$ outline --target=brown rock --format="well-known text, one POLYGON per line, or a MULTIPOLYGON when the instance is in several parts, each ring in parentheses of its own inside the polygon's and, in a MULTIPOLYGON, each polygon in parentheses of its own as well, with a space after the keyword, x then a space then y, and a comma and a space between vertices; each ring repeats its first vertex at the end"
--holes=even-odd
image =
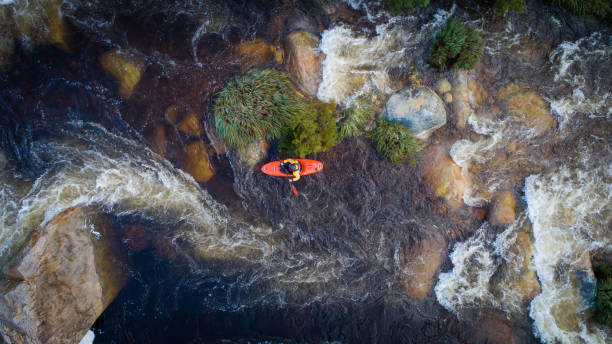
POLYGON ((421 172, 427 185, 432 189, 436 196, 444 198, 451 208, 458 209, 463 203, 463 196, 467 183, 466 179, 463 177, 461 168, 453 162, 446 149, 438 145, 430 145, 424 150, 423 155, 421 172))
POLYGON ((499 225, 509 224, 513 222, 515 218, 515 208, 516 202, 513 195, 511 191, 505 191, 499 193, 495 195, 493 199, 490 219, 491 223, 499 225))
POLYGON ((508 322, 506 318, 499 314, 490 312, 492 314, 485 314, 477 319, 473 330, 473 334, 469 337, 476 343, 507 344, 512 344, 517 343, 517 339, 515 336, 515 332, 508 322))
POLYGON ((196 114, 192 112, 187 114, 179 124, 178 127, 179 130, 193 137, 200 137, 203 133, 203 129, 200 121, 200 117, 196 114))
POLYGON ((134 251, 139 252, 148 248, 151 246, 151 238, 149 233, 144 226, 140 225, 129 225, 122 228, 122 243, 128 248, 134 251))
POLYGON ((405 258, 402 272, 407 277, 404 285, 406 291, 411 298, 418 299, 426 298, 433 285, 434 281, 434 276, 436 272, 446 256, 446 243, 443 239, 437 238, 428 238, 421 241, 408 250, 409 254, 405 258))
POLYGON ((434 88, 438 94, 442 96, 442 95, 451 91, 452 87, 449 81, 445 78, 438 80, 434 86, 434 88))
POLYGON ((534 92, 520 87, 514 83, 510 83, 501 88, 498 92, 497 99, 508 114, 517 118, 526 124, 531 128, 539 135, 547 131, 556 125, 556 121, 550 112, 549 105, 539 96, 534 92))
POLYGON ((62 3, 61 1, 56 1, 55 5, 52 0, 47 6, 46 11, 48 23, 47 22, 48 31, 47 38, 50 43, 58 48, 68 53, 69 49, 69 40, 68 27, 63 17, 60 7, 62 3))
POLYGON ((256 140, 245 146, 236 148, 236 153, 242 162, 248 166, 253 167, 257 164, 266 156, 269 146, 268 142, 264 140, 256 140))
POLYGON ((179 121, 180 112, 178 106, 176 105, 171 105, 166 108, 164 113, 167 120, 172 124, 177 124, 179 121))
POLYGON ((101 56, 100 61, 102 68, 119 82, 119 94, 125 99, 129 99, 138 83, 145 68, 144 61, 134 53, 117 49, 106 52, 101 56))
POLYGON ((114 298, 127 281, 126 257, 118 249, 118 240, 109 221, 94 211, 79 206, 67 210, 58 215, 45 226, 33 234, 28 243, 9 265, 11 270, 20 276, 21 281, 5 283, 0 287, 0 331, 6 343, 78 343, 106 307, 114 298))
POLYGON ((189 144, 184 147, 182 162, 183 169, 188 173, 193 176, 194 179, 199 182, 207 182, 215 174, 209 162, 209 157, 204 142, 200 140, 201 141, 196 141, 189 144))
POLYGON ((466 72, 458 70, 454 72, 452 80, 452 104, 455 126, 460 129, 466 128, 465 127, 467 119, 471 113, 471 109, 469 99, 468 76, 466 72))
POLYGON ((165 129, 164 125, 162 123, 156 127, 148 130, 146 136, 150 144, 153 151, 158 154, 165 157, 166 153, 167 145, 167 141, 165 129))
POLYGON ((318 52, 319 38, 307 31, 301 30, 290 33, 286 40, 285 49, 286 51, 285 56, 288 69, 292 77, 300 89, 310 96, 316 96, 318 90, 318 86, 322 79, 321 68, 322 58, 318 52))
POLYGON ((241 70, 247 70, 251 68, 264 65, 274 58, 275 48, 260 38, 251 40, 243 41, 234 49, 234 56, 240 61, 241 70))

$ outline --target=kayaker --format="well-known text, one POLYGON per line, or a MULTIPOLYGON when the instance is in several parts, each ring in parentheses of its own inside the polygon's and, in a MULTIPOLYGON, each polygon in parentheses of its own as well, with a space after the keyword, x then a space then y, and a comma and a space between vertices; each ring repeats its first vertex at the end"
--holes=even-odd
POLYGON ((291 174, 294 176, 290 181, 291 182, 295 182, 299 180, 301 176, 300 175, 300 164, 297 160, 291 159, 285 159, 281 165, 281 169, 284 173, 291 174))

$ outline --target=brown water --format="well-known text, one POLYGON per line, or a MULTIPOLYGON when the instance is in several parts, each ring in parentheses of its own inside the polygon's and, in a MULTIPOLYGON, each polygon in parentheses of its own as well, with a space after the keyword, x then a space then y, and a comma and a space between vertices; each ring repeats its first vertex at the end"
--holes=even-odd
MULTIPOLYGON (((387 17, 367 18, 366 13, 376 14, 376 8, 358 11, 341 2, 330 16, 318 9, 266 1, 194 2, 137 1, 129 3, 103 2, 62 4, 69 34, 69 50, 17 40, 15 53, 1 78, 0 104, 3 150, 12 159, 1 175, 4 186, 0 194, 7 205, 2 217, 5 260, 34 227, 69 206, 80 203, 97 204, 115 217, 118 226, 135 223, 146 226, 156 245, 141 252, 131 252, 133 279, 93 326, 97 343, 215 342, 322 342, 442 343, 481 342, 513 334, 518 342, 535 342, 532 317, 524 307, 516 314, 494 302, 441 306, 442 294, 415 301, 405 293, 405 261, 415 244, 434 237, 445 241, 450 253, 455 242, 464 241, 482 225, 475 209, 464 206, 454 211, 432 193, 422 180, 418 167, 391 164, 379 158, 367 138, 346 139, 329 152, 313 156, 325 163, 325 170, 299 182, 300 198, 293 197, 287 184, 243 167, 233 154, 211 154, 216 174, 209 182, 199 184, 176 168, 182 165, 181 150, 193 140, 168 119, 168 109, 174 107, 180 114, 197 113, 208 124, 214 95, 230 77, 254 63, 234 57, 234 48, 243 40, 260 38, 276 46, 281 36, 298 28, 335 35, 334 25, 341 25, 365 40, 351 50, 379 43, 384 63, 358 60, 377 57, 346 52, 359 69, 375 76, 387 74, 389 85, 372 92, 382 98, 412 62, 425 55, 425 44, 450 14, 472 21, 485 31, 487 54, 476 72, 485 89, 492 94, 509 81, 530 85, 554 105, 568 124, 539 137, 523 134, 520 126, 495 124, 499 118, 484 115, 470 120, 479 135, 444 128, 433 139, 443 141, 464 139, 464 152, 474 146, 483 157, 460 165, 475 176, 475 190, 487 190, 503 181, 521 193, 528 175, 554 170, 569 160, 579 167, 584 156, 609 164, 609 151, 600 147, 609 147, 609 102, 590 112, 563 101, 576 98, 573 76, 583 76, 587 84, 580 88, 589 100, 610 93, 610 65, 599 63, 605 54, 569 66, 569 74, 560 72, 565 63, 562 42, 579 40, 571 21, 555 27, 559 15, 537 5, 522 17, 499 18, 468 4, 421 10, 420 15, 386 23, 387 17), (115 48, 133 49, 147 66, 132 96, 127 101, 119 95, 116 81, 99 66, 102 53, 115 48), (479 140, 499 134, 524 142, 526 147, 502 162, 504 168, 492 169, 505 146, 490 140, 483 149, 479 140), (162 127, 166 137, 165 156, 161 156, 154 133, 162 127)), ((609 33, 589 39, 596 48, 578 46, 580 51, 610 50, 609 33)), ((349 98, 374 78, 364 78, 338 88, 349 98)), ((441 74, 429 71, 423 73, 424 82, 434 82, 441 74)), ((282 68, 269 57, 256 66, 282 68)), ((455 267, 447 259, 440 270, 451 271, 455 267)), ((198 137, 212 148, 208 134, 198 137)), ((323 72, 331 78, 338 69, 331 68, 323 72)), ((519 202, 519 210, 526 209, 528 202, 519 202)), ((577 34, 590 36, 588 27, 577 34)), ((269 160, 278 158, 272 149, 269 160)))

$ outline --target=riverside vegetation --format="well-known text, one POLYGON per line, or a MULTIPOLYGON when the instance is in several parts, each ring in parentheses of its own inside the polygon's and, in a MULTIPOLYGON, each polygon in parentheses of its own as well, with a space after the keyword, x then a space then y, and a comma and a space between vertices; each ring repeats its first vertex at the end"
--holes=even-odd
POLYGON ((595 275, 597 279, 596 313, 594 319, 600 323, 612 327, 612 265, 600 265, 594 269, 595 275))
POLYGON ((448 68, 469 70, 483 57, 484 45, 479 33, 475 29, 460 22, 452 18, 435 36, 431 53, 429 58, 429 62, 440 69, 444 69, 448 68))
MULTIPOLYGON (((318 101, 308 102, 299 95, 287 74, 274 70, 251 70, 232 79, 218 94, 214 109, 216 129, 218 134, 225 143, 234 147, 242 147, 255 140, 267 139, 272 140, 279 139, 279 153, 287 155, 294 155, 302 158, 307 155, 327 151, 335 145, 339 138, 358 136, 363 132, 367 123, 374 115, 373 105, 363 99, 352 107, 346 109, 343 117, 338 126, 336 112, 336 105, 318 101)), ((422 148, 422 144, 404 124, 381 120, 369 136, 380 154, 391 162, 399 163, 408 159, 422 148)))

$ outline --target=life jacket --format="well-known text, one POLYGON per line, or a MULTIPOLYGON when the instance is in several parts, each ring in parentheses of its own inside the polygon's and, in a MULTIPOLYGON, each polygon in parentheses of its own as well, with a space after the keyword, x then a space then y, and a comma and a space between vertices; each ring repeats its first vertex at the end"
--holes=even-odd
POLYGON ((300 179, 301 164, 296 160, 292 159, 288 159, 284 160, 280 167, 281 171, 284 173, 288 174, 292 174, 294 177, 292 181, 296 181, 300 179))

